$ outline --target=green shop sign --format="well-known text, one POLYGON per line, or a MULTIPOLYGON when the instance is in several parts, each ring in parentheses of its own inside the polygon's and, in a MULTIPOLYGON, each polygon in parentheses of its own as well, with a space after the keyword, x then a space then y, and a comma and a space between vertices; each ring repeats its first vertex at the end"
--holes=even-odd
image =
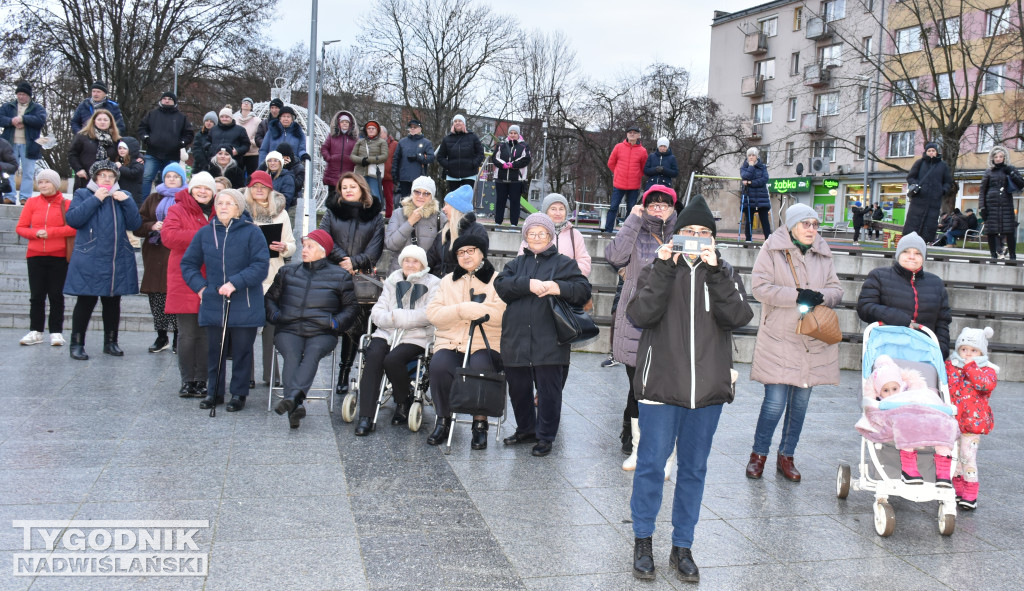
POLYGON ((833 189, 839 187, 839 181, 832 179, 824 179, 822 185, 828 189, 833 189))
POLYGON ((771 180, 770 192, 775 193, 801 193, 810 191, 811 184, 809 177, 793 177, 791 178, 776 178, 771 180))

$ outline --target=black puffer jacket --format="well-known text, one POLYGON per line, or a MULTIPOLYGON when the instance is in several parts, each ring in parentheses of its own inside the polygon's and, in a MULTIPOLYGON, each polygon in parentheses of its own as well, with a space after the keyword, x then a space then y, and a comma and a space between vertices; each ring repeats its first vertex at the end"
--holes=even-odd
POLYGON ((211 164, 211 159, 217 150, 212 146, 210 139, 210 130, 201 129, 195 136, 191 151, 193 157, 192 174, 202 171, 209 171, 211 164))
MULTIPOLYGON (((450 232, 444 231, 437 234, 428 252, 428 265, 431 269, 431 273, 438 277, 442 278, 446 275, 455 271, 458 266, 455 254, 451 252, 452 241, 450 232)), ((489 245, 489 236, 486 229, 477 222, 474 214, 470 213, 465 215, 459 223, 459 236, 468 235, 475 235, 481 237, 489 245)))
POLYGON ((941 346, 943 358, 948 356, 950 343, 949 328, 952 318, 947 292, 942 280, 936 275, 920 270, 913 274, 895 262, 892 266, 873 269, 863 283, 857 303, 857 311, 860 318, 866 323, 879 322, 900 326, 908 326, 912 321, 925 326, 934 332, 941 346))
POLYGON ((989 168, 985 173, 980 185, 979 200, 979 210, 985 223, 984 234, 995 234, 1013 233, 1017 225, 1017 217, 1014 210, 1013 197, 1007 184, 1007 180, 1011 177, 1018 189, 1024 189, 1024 179, 1014 166, 1008 164, 1009 155, 1005 148, 996 146, 989 154, 989 168), (1004 157, 1004 162, 996 166, 992 161, 992 155, 998 150, 1002 150, 1004 157))
POLYGON ((743 282, 730 265, 719 258, 719 265, 713 268, 701 263, 691 269, 688 263, 657 259, 640 272, 637 295, 628 304, 626 313, 635 325, 643 329, 637 354, 637 366, 633 386, 637 399, 664 403, 691 409, 733 402, 734 395, 731 387, 732 349, 731 331, 747 324, 754 316, 743 288, 743 282))
POLYGON ((178 161, 181 148, 187 147, 192 144, 194 137, 192 125, 184 114, 175 106, 168 107, 162 105, 143 116, 138 126, 138 138, 146 148, 147 154, 159 159, 178 161))
POLYGON ((933 158, 925 156, 914 163, 907 178, 908 185, 918 184, 921 192, 909 201, 908 210, 903 229, 903 235, 916 232, 928 243, 934 242, 936 233, 938 216, 940 212, 943 195, 952 187, 953 181, 949 166, 938 156, 933 158))
POLYGON ((495 169, 497 173, 496 182, 517 182, 521 180, 521 170, 529 165, 532 159, 529 145, 521 139, 515 141, 507 139, 498 144, 490 160, 495 164, 495 169), (505 163, 511 163, 512 167, 508 169, 503 168, 505 163))
POLYGON ((275 331, 294 334, 307 338, 320 335, 337 335, 349 329, 357 317, 358 305, 351 275, 325 258, 309 263, 300 262, 296 265, 288 265, 280 269, 265 297, 266 319, 277 327, 275 331))
POLYGON ((451 132, 441 142, 437 156, 437 161, 444 169, 447 175, 456 178, 472 177, 476 175, 485 157, 484 149, 481 142, 476 134, 470 131, 463 133, 451 132))
POLYGON ((214 156, 221 147, 228 146, 234 149, 236 153, 232 155, 240 165, 244 156, 250 147, 250 141, 245 128, 238 124, 232 119, 230 123, 226 125, 219 122, 214 127, 209 130, 210 150, 209 157, 214 156))
POLYGON ((867 207, 860 207, 855 205, 851 209, 853 226, 858 228, 863 226, 865 219, 865 215, 867 211, 867 207))
POLYGON ((380 213, 382 204, 374 199, 370 207, 363 207, 361 202, 352 203, 343 201, 338 193, 334 193, 328 200, 326 204, 328 210, 318 227, 328 232, 334 240, 334 247, 327 258, 330 262, 340 263, 343 258, 350 257, 354 270, 365 272, 372 272, 383 251, 384 241, 384 220, 380 213))
MULTIPOLYGON (((120 141, 124 142, 128 146, 129 154, 129 164, 120 163, 118 184, 133 197, 139 206, 147 196, 142 194, 142 182, 145 165, 142 159, 140 143, 134 137, 122 137, 120 141)), ((163 179, 159 179, 153 184, 159 184, 163 179)), ((162 176, 162 171, 159 171, 157 177, 162 176)), ((118 157, 118 163, 122 158, 118 157)))
POLYGON ((570 357, 570 344, 559 346, 550 301, 546 298, 554 296, 539 297, 530 291, 530 280, 555 281, 560 289, 560 297, 572 305, 582 306, 591 298, 591 285, 572 258, 559 254, 556 246, 552 245, 546 250, 538 254, 527 252, 507 263, 493 283, 499 297, 508 304, 502 321, 501 352, 504 365, 510 367, 553 365, 568 365, 570 357))

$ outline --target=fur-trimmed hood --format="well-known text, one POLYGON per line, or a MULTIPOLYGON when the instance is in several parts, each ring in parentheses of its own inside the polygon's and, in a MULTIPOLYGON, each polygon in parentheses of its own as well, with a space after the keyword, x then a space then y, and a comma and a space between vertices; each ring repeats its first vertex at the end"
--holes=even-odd
POLYGON ((994 155, 998 152, 1002 152, 1004 157, 1003 164, 1004 165, 1010 164, 1010 155, 1008 150, 1004 146, 998 145, 993 147, 990 151, 988 155, 987 163, 989 168, 992 168, 996 166, 993 160, 994 155))
POLYGON ((382 209, 382 203, 374 199, 369 207, 364 207, 361 202, 347 202, 341 199, 340 194, 335 194, 335 196, 327 201, 325 205, 338 219, 347 221, 356 217, 363 222, 368 222, 379 216, 382 209))
MULTIPOLYGON (((490 283, 491 279, 495 275, 495 270, 490 261, 484 258, 480 268, 475 271, 474 274, 481 282, 485 284, 490 283)), ((453 272, 453 280, 457 281, 461 278, 470 273, 461 267, 457 267, 453 272)))
MULTIPOLYGON (((402 199, 400 203, 404 214, 407 220, 411 215, 417 209, 413 201, 413 197, 410 195, 402 199)), ((432 197, 425 206, 422 215, 423 218, 427 218, 435 216, 440 211, 438 207, 438 201, 432 197)))
MULTIPOLYGON (((268 201, 270 217, 273 218, 286 209, 286 197, 281 193, 272 190, 268 201)), ((246 209, 252 214, 255 206, 255 202, 252 196, 249 188, 245 188, 244 194, 246 205, 246 209)))
POLYGON ((358 140, 358 130, 361 129, 355 117, 350 111, 344 110, 339 110, 333 115, 331 122, 331 135, 336 136, 341 135, 338 125, 338 117, 344 114, 348 116, 351 120, 351 124, 349 130, 346 135, 354 140, 358 140))

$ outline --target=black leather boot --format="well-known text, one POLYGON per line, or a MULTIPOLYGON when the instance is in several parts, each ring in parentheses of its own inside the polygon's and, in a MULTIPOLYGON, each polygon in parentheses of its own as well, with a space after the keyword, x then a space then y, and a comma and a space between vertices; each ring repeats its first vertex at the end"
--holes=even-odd
POLYGON ((631 422, 629 418, 624 418, 623 422, 622 431, 620 435, 620 439, 622 444, 621 447, 623 454, 628 455, 632 454, 633 446, 631 422))
POLYGON ((471 449, 476 450, 481 450, 486 449, 487 445, 488 429, 489 427, 487 419, 479 420, 474 419, 472 426, 472 436, 471 449))
POLYGON ((447 439, 451 425, 451 418, 439 418, 436 419, 434 431, 428 436, 427 441, 428 445, 438 445, 447 439))
POLYGON ((88 360, 89 358, 84 349, 85 337, 84 333, 72 333, 69 350, 71 358, 77 360, 88 360))
POLYGON ((655 579, 655 567, 653 557, 653 551, 652 538, 648 537, 646 538, 635 538, 634 547, 634 556, 633 569, 634 577, 643 580, 651 580, 655 579))
POLYGON ((200 409, 208 409, 212 408, 217 405, 224 403, 224 396, 215 397, 214 392, 207 390, 205 397, 199 404, 200 409))
POLYGON ((410 406, 408 402, 404 402, 400 403, 397 403, 391 422, 393 426, 408 424, 408 414, 410 406))
POLYGON ((180 398, 188 398, 192 397, 195 391, 195 384, 190 381, 186 381, 182 383, 181 387, 178 393, 180 398))
POLYGON ((355 436, 365 436, 369 435, 372 430, 372 423, 370 417, 359 417, 358 425, 355 430, 355 436))
POLYGON ((233 395, 226 407, 226 412, 236 412, 244 409, 246 402, 246 397, 234 396, 233 395))
POLYGON ((670 567, 675 570, 678 579, 685 582, 699 582, 699 569, 693 560, 690 548, 685 548, 673 546, 670 555, 670 567))
POLYGON ((119 357, 125 355, 118 345, 118 331, 114 330, 115 331, 104 331, 104 338, 103 353, 106 354, 119 357))

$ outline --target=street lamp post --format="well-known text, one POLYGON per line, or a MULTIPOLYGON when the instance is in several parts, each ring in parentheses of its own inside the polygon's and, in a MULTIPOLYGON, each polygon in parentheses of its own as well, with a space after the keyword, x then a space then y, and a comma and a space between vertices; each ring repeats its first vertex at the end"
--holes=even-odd
MULTIPOLYGON (((323 84, 322 75, 317 88, 318 95, 316 116, 322 120, 321 110, 322 112, 322 88, 323 84)), ((326 54, 326 47, 332 44, 340 42, 342 40, 340 39, 324 41, 321 44, 321 65, 325 64, 326 54)))
POLYGON ((542 166, 540 193, 544 194, 547 190, 547 176, 546 172, 547 166, 547 157, 546 150, 548 134, 548 121, 545 120, 542 124, 543 134, 542 166))
POLYGON ((179 62, 182 58, 174 58, 174 93, 176 97, 178 93, 178 78, 179 62))

